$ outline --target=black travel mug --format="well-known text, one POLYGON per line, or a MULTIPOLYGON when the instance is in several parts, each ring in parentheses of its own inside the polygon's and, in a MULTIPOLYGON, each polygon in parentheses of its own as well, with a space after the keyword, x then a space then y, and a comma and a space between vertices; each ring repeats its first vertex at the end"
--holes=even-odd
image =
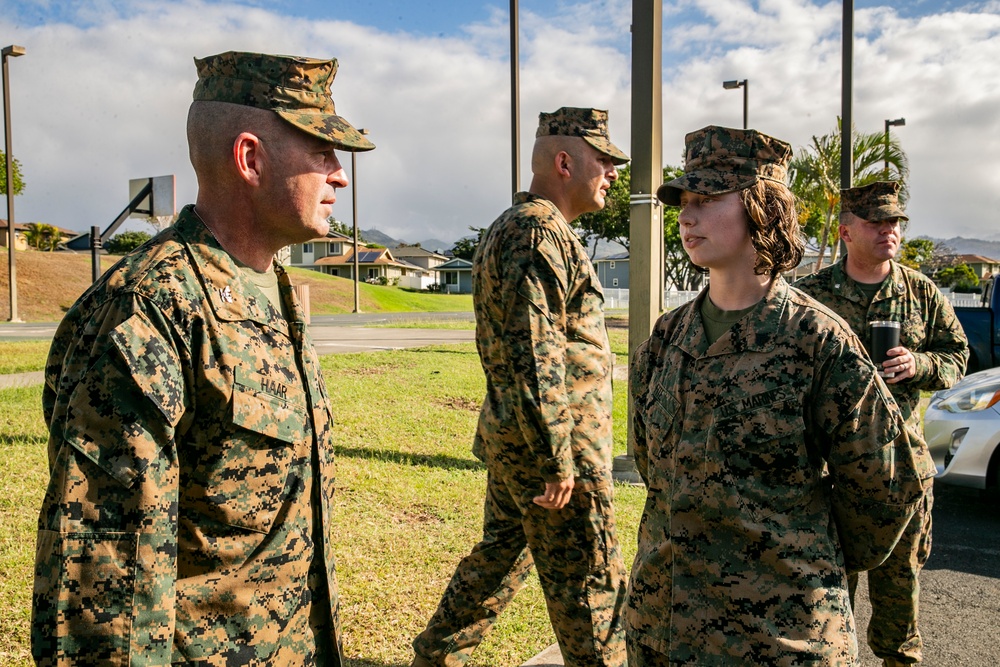
POLYGON ((884 373, 882 366, 883 362, 890 358, 886 354, 888 350, 899 346, 900 338, 900 323, 891 321, 871 321, 869 325, 869 348, 872 359, 878 370, 878 374, 884 378, 893 378, 895 373, 884 373))

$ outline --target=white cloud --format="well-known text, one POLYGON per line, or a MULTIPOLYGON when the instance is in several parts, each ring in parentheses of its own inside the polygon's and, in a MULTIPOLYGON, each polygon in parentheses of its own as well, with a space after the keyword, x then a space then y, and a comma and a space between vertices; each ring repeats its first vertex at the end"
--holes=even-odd
MULTIPOLYGON (((358 156, 360 223, 412 241, 432 236, 451 240, 493 220, 510 201, 508 30, 505 11, 449 37, 427 38, 335 21, 292 19, 264 9, 189 1, 133 3, 123 16, 104 3, 93 5, 84 28, 62 23, 22 28, 0 17, 0 34, 27 48, 27 56, 10 62, 15 154, 24 167, 27 189, 15 208, 18 221, 38 220, 81 230, 95 224, 105 228, 126 204, 129 178, 174 173, 178 180, 178 205, 194 200, 195 184, 187 158, 184 123, 195 75, 192 58, 232 49, 339 58, 341 67, 332 91, 339 111, 355 125, 369 128, 378 150, 358 156)), ((1000 18, 996 1, 972 10, 905 19, 889 8, 856 12, 854 119, 860 130, 881 131, 884 118, 907 117, 907 126, 895 129, 911 159, 911 234, 983 236, 994 235, 1000 194, 1000 88, 990 85, 993 63, 1000 61, 1000 18)), ((723 79, 750 79, 750 125, 802 147, 812 134, 831 132, 840 109, 840 3, 814 4, 805 0, 680 0, 665 7, 664 160, 678 164, 685 133, 711 123, 740 125, 743 95, 721 89, 723 79)), ((522 187, 529 183, 528 161, 537 112, 568 104, 610 108, 612 139, 627 150, 630 145, 630 3, 626 0, 560 3, 557 18, 521 11, 521 107, 522 187)), ((333 209, 338 218, 351 221, 350 192, 333 209)))

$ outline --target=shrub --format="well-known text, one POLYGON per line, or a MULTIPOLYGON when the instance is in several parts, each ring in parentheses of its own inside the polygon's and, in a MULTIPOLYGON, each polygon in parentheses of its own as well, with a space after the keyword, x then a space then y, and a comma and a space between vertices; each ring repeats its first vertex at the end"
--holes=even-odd
POLYGON ((124 255, 138 247, 150 239, 152 237, 149 233, 141 231, 127 231, 114 236, 103 245, 107 253, 124 255))

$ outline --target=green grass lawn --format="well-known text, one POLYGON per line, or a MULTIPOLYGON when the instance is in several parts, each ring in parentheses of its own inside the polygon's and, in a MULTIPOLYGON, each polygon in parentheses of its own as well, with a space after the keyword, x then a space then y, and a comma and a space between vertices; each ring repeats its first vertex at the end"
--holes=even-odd
MULTIPOLYGON (((469 452, 485 384, 474 345, 464 344, 403 351, 327 356, 321 359, 337 418, 334 440, 338 453, 337 491, 332 519, 341 594, 344 646, 349 665, 369 667, 409 665, 411 639, 423 629, 456 565, 480 538, 486 470, 469 452)), ((29 665, 29 623, 36 517, 46 481, 46 435, 40 412, 41 387, 0 390, 0 638, 0 665, 29 665)), ((554 641, 536 577, 504 613, 494 632, 476 654, 471 665, 518 665, 554 641)), ((619 486, 615 492, 620 534, 627 565, 634 557, 636 532, 645 494, 642 488, 619 486)), ((625 383, 618 382, 615 394, 615 453, 625 453, 625 383)), ((625 332, 611 331, 619 365, 624 362, 625 332)))
POLYGON ((43 370, 51 341, 28 340, 30 341, 0 341, 0 375, 43 370))
POLYGON ((374 300, 378 304, 380 312, 459 312, 472 311, 472 294, 444 294, 414 291, 392 286, 366 285, 362 287, 365 295, 374 300))

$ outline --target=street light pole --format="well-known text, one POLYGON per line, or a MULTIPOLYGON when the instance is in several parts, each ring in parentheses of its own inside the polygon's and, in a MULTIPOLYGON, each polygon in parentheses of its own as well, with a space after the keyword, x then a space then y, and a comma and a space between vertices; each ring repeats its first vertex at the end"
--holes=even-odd
POLYGON ((519 84, 519 49, 518 0, 510 0, 510 60, 511 72, 510 76, 511 92, 511 109, 512 127, 511 131, 512 151, 512 195, 517 193, 520 189, 520 159, 519 84))
POLYGON ((889 180, 889 159, 890 137, 890 132, 889 128, 892 126, 905 126, 905 118, 900 118, 893 120, 885 119, 884 142, 884 179, 889 180))
MULTIPOLYGON (((351 158, 352 174, 351 172, 352 190, 353 228, 354 243, 353 256, 354 294, 354 313, 360 313, 359 266, 359 234, 357 206, 357 172, 356 161, 357 151, 351 151, 351 158)), ((359 128, 358 132, 363 135, 367 135, 370 130, 363 128, 359 128)))
POLYGON ((743 89, 743 129, 748 129, 748 79, 741 80, 743 81, 733 80, 723 82, 723 87, 726 89, 734 89, 742 87, 743 89))
POLYGON ((10 322, 20 322, 17 310, 17 302, 15 251, 14 192, 11 119, 9 99, 9 82, 8 57, 16 57, 24 55, 26 51, 23 46, 10 45, 3 48, 0 52, 2 60, 4 123, 6 162, 6 188, 9 265, 10 322))

